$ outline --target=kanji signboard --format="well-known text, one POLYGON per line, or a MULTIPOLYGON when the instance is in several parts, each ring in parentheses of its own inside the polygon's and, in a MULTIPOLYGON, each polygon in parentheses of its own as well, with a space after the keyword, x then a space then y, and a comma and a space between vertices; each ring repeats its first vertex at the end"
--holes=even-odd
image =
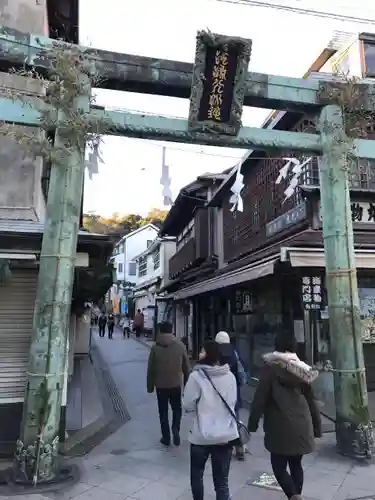
POLYGON ((240 128, 247 72, 251 51, 251 40, 216 35, 209 32, 200 31, 197 36, 196 57, 194 67, 190 101, 190 107, 188 125, 189 131, 214 132, 229 135, 237 135, 240 128))
MULTIPOLYGON (((375 201, 352 201, 350 206, 351 208, 351 212, 352 222, 354 223, 375 224, 375 201)), ((320 220, 322 220, 321 207, 320 208, 320 220)))
POLYGON ((236 290, 232 307, 234 314, 247 314, 253 312, 253 300, 251 295, 249 291, 236 290))
POLYGON ((318 276, 303 276, 302 279, 302 300, 304 309, 309 310, 320 310, 322 307, 322 278, 318 276))
POLYGON ((351 206, 352 222, 360 222, 375 223, 375 203, 371 202, 351 202, 351 206))

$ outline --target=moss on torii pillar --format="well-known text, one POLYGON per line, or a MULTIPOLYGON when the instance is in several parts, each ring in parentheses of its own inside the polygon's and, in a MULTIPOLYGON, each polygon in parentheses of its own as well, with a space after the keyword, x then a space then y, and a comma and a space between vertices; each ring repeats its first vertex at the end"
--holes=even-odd
POLYGON ((363 458, 370 458, 373 441, 372 428, 368 407, 368 401, 361 335, 360 307, 355 262, 354 244, 348 176, 348 151, 352 148, 351 139, 345 134, 342 106, 328 105, 321 110, 319 126, 323 151, 320 162, 320 185, 323 225, 323 231, 331 345, 332 352, 336 411, 336 435, 338 451, 343 454, 363 458))
MULTIPOLYGON (((84 170, 84 154, 85 144, 84 133, 74 128, 72 123, 73 117, 90 111, 90 86, 86 75, 81 75, 76 82, 72 81, 70 89, 67 75, 65 83, 65 96, 70 90, 72 98, 65 108, 67 112, 57 111, 63 127, 56 130, 54 145, 55 151, 59 153, 60 161, 52 164, 46 214, 46 225, 43 237, 31 342, 22 424, 13 466, 13 478, 18 482, 37 484, 62 479, 58 458, 60 414, 69 321, 80 215, 84 170)), ((59 94, 63 89, 56 89, 59 94)))

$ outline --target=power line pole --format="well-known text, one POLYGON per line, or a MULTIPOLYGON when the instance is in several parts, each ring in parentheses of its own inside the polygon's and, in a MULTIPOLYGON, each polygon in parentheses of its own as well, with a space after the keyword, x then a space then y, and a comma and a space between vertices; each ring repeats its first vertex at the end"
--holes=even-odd
POLYGON ((370 457, 372 444, 372 426, 369 414, 366 381, 361 334, 361 322, 355 261, 354 244, 347 166, 348 138, 344 131, 344 126, 342 108, 335 105, 329 105, 322 108, 319 125, 323 151, 320 160, 320 187, 323 222, 323 228, 331 346, 333 358, 336 413, 336 435, 338 450, 343 454, 356 457, 370 457))
POLYGON ((169 167, 166 163, 166 148, 164 145, 162 148, 162 172, 161 176, 160 183, 163 187, 162 193, 164 206, 171 206, 173 203, 172 199, 171 184, 171 179, 169 173, 169 167))

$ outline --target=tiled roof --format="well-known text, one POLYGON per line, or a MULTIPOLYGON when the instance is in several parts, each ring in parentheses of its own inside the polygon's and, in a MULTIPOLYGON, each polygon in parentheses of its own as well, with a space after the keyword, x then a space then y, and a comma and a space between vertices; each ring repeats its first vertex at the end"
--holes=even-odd
MULTIPOLYGON (((44 222, 40 222, 20 220, 12 220, 0 219, 0 233, 13 233, 36 234, 44 234, 44 222)), ((92 233, 85 231, 80 230, 78 234, 80 235, 100 237, 107 238, 107 235, 92 233)))

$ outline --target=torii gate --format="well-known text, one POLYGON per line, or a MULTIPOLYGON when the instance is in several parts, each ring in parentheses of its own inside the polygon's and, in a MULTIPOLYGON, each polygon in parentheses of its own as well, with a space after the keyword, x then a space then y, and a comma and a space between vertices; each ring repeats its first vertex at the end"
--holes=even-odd
MULTIPOLYGON (((252 41, 200 32, 197 38, 195 65, 108 52, 70 45, 47 38, 0 27, 0 69, 25 66, 45 75, 51 70, 51 48, 58 47, 78 51, 103 80, 99 87, 177 97, 190 98, 190 114, 188 120, 97 109, 90 105, 90 86, 86 75, 81 74, 87 83, 85 90, 75 101, 76 110, 87 115, 95 125, 99 120, 107 122, 106 134, 148 139, 271 151, 289 150, 320 155, 320 180, 330 328, 333 352, 336 410, 336 432, 338 449, 342 453, 363 458, 371 455, 372 429, 369 413, 361 338, 361 329, 347 170, 347 156, 375 159, 375 141, 348 138, 345 132, 342 97, 347 95, 348 83, 339 79, 326 81, 296 79, 247 72, 252 41), (303 112, 314 110, 320 114, 318 134, 312 134, 241 127, 242 105, 303 112)), ((42 246, 23 422, 15 462, 19 480, 44 483, 56 478, 56 465, 63 365, 65 351, 68 315, 71 298, 84 166, 82 152, 75 148, 64 166, 52 165, 47 206, 47 220, 42 246)), ((41 127, 41 114, 54 111, 49 104, 26 106, 20 100, 1 97, 0 102, 0 120, 13 124, 41 127)), ((351 84, 358 98, 351 111, 374 113, 375 107, 375 83, 351 84)), ((63 115, 55 113, 55 144, 64 144, 61 132, 63 115)))

